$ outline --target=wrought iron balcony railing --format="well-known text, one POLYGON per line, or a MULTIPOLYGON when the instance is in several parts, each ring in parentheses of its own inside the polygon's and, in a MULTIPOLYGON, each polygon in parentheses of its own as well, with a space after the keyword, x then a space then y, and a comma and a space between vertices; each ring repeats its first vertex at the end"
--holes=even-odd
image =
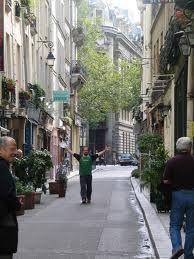
POLYGON ((15 106, 16 104, 16 97, 15 88, 13 88, 10 92, 10 89, 9 91, 7 87, 3 82, 2 84, 2 100, 6 101, 6 102, 15 106))
POLYGON ((76 60, 72 61, 71 75, 72 74, 79 74, 85 78, 86 78, 87 75, 86 70, 82 64, 80 64, 82 63, 76 60))
POLYGON ((169 28, 166 34, 165 39, 164 45, 162 47, 160 51, 160 65, 159 63, 160 68, 160 72, 165 73, 169 68, 169 64, 170 66, 170 67, 175 65, 180 55, 179 47, 178 46, 179 40, 175 33, 179 32, 181 29, 181 24, 179 23, 174 19, 175 20, 172 20, 169 26, 169 28))

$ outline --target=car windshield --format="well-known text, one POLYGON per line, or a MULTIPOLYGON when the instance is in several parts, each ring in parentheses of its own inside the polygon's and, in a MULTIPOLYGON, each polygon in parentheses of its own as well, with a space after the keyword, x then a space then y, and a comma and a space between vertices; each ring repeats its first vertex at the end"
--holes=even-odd
POLYGON ((121 158, 131 158, 133 157, 129 154, 123 154, 122 153, 121 158))

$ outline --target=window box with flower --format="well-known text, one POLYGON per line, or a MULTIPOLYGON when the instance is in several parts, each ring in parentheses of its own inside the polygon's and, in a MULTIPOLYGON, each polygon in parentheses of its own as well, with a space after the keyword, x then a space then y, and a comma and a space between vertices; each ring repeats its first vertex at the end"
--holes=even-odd
POLYGON ((4 76, 2 80, 2 84, 5 90, 6 89, 9 91, 14 91, 15 90, 16 82, 16 81, 10 78, 5 77, 4 76))
POLYGON ((22 90, 20 90, 19 93, 19 99, 22 100, 30 100, 31 99, 31 95, 28 91, 22 90))

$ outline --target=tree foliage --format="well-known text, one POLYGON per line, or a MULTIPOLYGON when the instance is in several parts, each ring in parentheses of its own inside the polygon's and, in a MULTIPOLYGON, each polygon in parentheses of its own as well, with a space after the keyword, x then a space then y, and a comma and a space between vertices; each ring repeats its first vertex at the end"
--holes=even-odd
POLYGON ((138 142, 138 147, 141 153, 147 153, 147 155, 150 151, 150 154, 154 154, 158 146, 163 143, 163 141, 162 136, 156 133, 147 132, 145 133, 140 135, 137 142, 138 142))
POLYGON ((105 120, 107 112, 115 112, 122 108, 130 108, 137 104, 140 91, 140 76, 141 68, 139 59, 130 63, 126 60, 121 60, 118 64, 114 64, 108 53, 104 48, 99 48, 98 41, 104 37, 100 24, 101 24, 100 20, 88 18, 86 9, 82 8, 80 12, 82 15, 79 20, 85 29, 85 37, 84 44, 79 49, 78 54, 78 58, 86 68, 87 74, 87 81, 79 93, 79 110, 82 116, 91 123, 95 123, 105 120))

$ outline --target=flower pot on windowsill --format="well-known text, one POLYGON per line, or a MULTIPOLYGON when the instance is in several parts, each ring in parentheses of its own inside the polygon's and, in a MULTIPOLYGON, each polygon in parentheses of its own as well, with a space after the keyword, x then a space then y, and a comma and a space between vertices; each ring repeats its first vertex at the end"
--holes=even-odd
POLYGON ((7 90, 10 91, 10 92, 15 90, 15 85, 9 84, 7 84, 7 90))

